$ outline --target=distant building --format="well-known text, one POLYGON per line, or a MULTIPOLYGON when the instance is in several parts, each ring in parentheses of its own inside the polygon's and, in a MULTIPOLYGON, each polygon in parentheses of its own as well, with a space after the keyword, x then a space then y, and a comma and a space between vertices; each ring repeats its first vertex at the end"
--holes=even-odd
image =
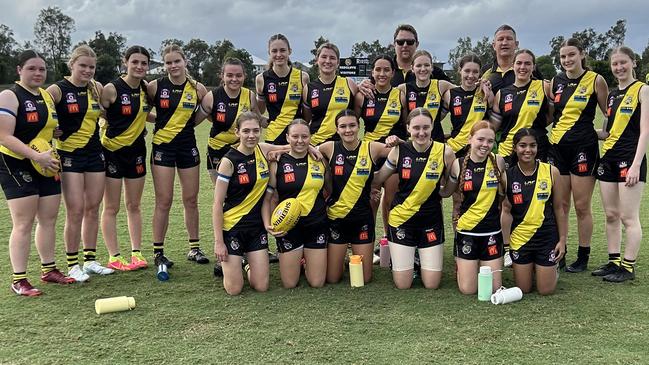
POLYGON ((265 70, 268 63, 267 60, 265 60, 261 58, 254 55, 251 55, 254 71, 255 75, 261 73, 265 70))

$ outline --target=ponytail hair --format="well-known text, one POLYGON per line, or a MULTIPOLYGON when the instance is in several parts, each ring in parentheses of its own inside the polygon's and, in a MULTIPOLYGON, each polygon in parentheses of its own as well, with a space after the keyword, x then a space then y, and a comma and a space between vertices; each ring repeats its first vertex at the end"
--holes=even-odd
POLYGON ((358 123, 358 119, 356 115, 353 110, 349 109, 343 109, 336 115, 335 120, 335 126, 338 127, 338 123, 341 118, 350 116, 354 117, 357 123, 358 123))
MULTIPOLYGON (((147 62, 150 62, 151 57, 149 52, 145 47, 137 45, 136 45, 129 47, 126 51, 124 55, 124 61, 128 61, 130 57, 134 54, 141 54, 147 57, 147 62)), ((148 100, 148 96, 146 84, 143 78, 140 82, 140 87, 143 93, 147 96, 147 100, 148 100)))
MULTIPOLYGON (((636 57, 635 53, 631 48, 627 46, 622 45, 617 47, 616 47, 610 52, 609 56, 609 60, 611 60, 611 56, 615 54, 623 54, 629 57, 633 63, 636 63, 636 57)), ((634 79, 637 77, 636 74, 635 66, 633 66, 632 71, 632 75, 634 79)))
MULTIPOLYGON (((581 43, 578 39, 574 38, 568 38, 561 43, 560 48, 571 46, 576 47, 580 52, 581 53, 585 53, 585 50, 581 43)), ((584 70, 590 70, 590 69, 587 64, 586 58, 587 58, 585 55, 584 57, 581 61, 581 65, 584 70)))
MULTIPOLYGON (((286 36, 280 33, 271 36, 268 41, 268 50, 270 54, 270 47, 271 43, 277 40, 284 41, 286 44, 290 53, 291 47, 289 41, 286 36)), ((268 63, 266 67, 267 69, 271 69, 273 66, 273 62, 271 57, 269 57, 269 59, 268 63)), ((292 64, 290 60, 290 59, 287 59, 287 63, 290 67, 292 64)))
MULTIPOLYGON (((73 49, 69 60, 67 64, 69 69, 71 70, 74 63, 81 57, 88 57, 96 59, 97 58, 96 54, 92 48, 86 44, 82 44, 73 49)), ((96 82, 93 78, 89 82, 88 88, 92 96, 98 103, 101 110, 103 111, 104 107, 99 103, 100 97, 98 87, 96 82)))
POLYGON ((226 59, 225 60, 221 68, 221 86, 224 86, 224 81, 223 79, 225 67, 228 65, 233 65, 240 66, 242 70, 245 79, 246 76, 245 69, 243 62, 239 59, 235 57, 230 57, 226 59))
MULTIPOLYGON (((162 57, 164 62, 164 57, 168 54, 174 52, 179 54, 183 59, 186 63, 188 62, 184 53, 182 49, 179 45, 175 44, 170 44, 165 47, 162 52, 162 57)), ((197 91, 197 83, 195 79, 190 75, 186 67, 184 68, 185 76, 192 87, 197 91)))

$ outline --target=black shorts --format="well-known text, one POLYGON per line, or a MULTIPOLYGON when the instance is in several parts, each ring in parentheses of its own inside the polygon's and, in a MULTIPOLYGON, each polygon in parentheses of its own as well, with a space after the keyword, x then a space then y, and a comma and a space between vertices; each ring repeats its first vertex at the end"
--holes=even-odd
POLYGON ((259 227, 232 229, 229 231, 223 230, 223 236, 224 242, 227 248, 229 255, 243 256, 246 253, 266 249, 268 249, 268 239, 266 231, 261 224, 259 227))
POLYGON ((180 169, 192 168, 200 164, 199 152, 195 143, 189 143, 185 144, 179 143, 170 144, 152 145, 152 151, 150 161, 151 165, 170 167, 176 167, 180 169))
POLYGON ((390 241, 399 244, 410 247, 425 248, 436 246, 443 243, 445 238, 443 227, 436 227, 430 226, 418 228, 407 226, 398 227, 388 226, 388 236, 390 241))
POLYGON ((509 253, 513 263, 515 264, 522 265, 534 263, 535 265, 550 267, 556 265, 555 258, 555 250, 556 242, 548 240, 548 243, 540 247, 538 245, 534 248, 527 248, 525 244, 517 250, 510 250, 509 253))
POLYGON ((218 150, 213 149, 208 146, 207 157, 207 170, 214 170, 218 169, 218 165, 220 161, 230 149, 230 146, 226 146, 218 150))
POLYGON ((327 220, 316 223, 318 224, 303 225, 299 223, 284 236, 276 239, 278 252, 285 253, 297 249, 301 247, 311 249, 326 249, 329 236, 329 232, 327 220))
POLYGON ((549 149, 548 154, 548 162, 557 168, 562 176, 572 174, 578 176, 593 176, 599 159, 599 148, 597 143, 594 144, 590 143, 582 145, 578 144, 568 145, 564 145, 552 144, 549 149))
POLYGON ((329 244, 364 244, 373 243, 375 239, 375 222, 371 215, 368 216, 361 219, 343 219, 329 220, 329 244))
POLYGON ((480 236, 469 235, 456 232, 455 237, 454 252, 454 256, 466 260, 476 260, 487 261, 497 259, 504 256, 503 237, 501 232, 492 235, 480 236))
POLYGON ((88 148, 79 148, 72 152, 63 151, 59 149, 58 153, 61 159, 61 164, 62 172, 84 173, 87 172, 106 172, 105 162, 105 158, 102 147, 90 149, 88 148))
POLYGON ((32 165, 29 159, 20 160, 0 152, 0 184, 7 200, 36 195, 40 197, 56 195, 61 193, 61 187, 59 175, 52 177, 46 177, 37 172, 32 165))
POLYGON ((123 178, 132 179, 140 178, 146 176, 146 166, 145 162, 146 154, 146 146, 131 146, 129 147, 124 147, 114 152, 104 148, 104 155, 106 159, 106 177, 119 179, 123 178))
MULTIPOLYGON (((596 178, 603 182, 609 182, 613 183, 626 181, 626 175, 633 162, 633 157, 626 160, 607 158, 605 155, 599 162, 597 169, 596 178)), ((641 162, 639 181, 646 182, 647 168, 647 161, 645 156, 641 162)))

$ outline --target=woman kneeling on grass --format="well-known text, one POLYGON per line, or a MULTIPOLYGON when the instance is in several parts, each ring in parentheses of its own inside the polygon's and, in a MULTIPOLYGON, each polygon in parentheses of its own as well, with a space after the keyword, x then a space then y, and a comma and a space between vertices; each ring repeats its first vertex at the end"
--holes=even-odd
POLYGON ((564 185, 554 183, 560 174, 557 168, 536 159, 538 146, 537 137, 534 130, 527 128, 520 128, 513 137, 513 151, 510 160, 511 164, 507 172, 507 198, 503 203, 503 216, 509 218, 505 221, 512 222, 510 226, 502 225, 504 241, 509 243, 516 285, 526 294, 532 290, 534 276, 536 276, 536 288, 540 295, 548 295, 554 293, 558 279, 557 264, 564 255, 568 224, 566 215, 557 200, 562 196, 559 191, 564 185))

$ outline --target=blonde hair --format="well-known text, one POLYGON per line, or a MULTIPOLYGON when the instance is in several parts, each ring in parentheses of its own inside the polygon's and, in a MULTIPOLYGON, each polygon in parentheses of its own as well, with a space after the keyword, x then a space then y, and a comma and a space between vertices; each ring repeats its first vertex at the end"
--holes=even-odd
POLYGON ((338 47, 334 44, 329 42, 325 42, 318 47, 316 54, 316 59, 319 57, 323 49, 328 49, 333 51, 336 55, 339 61, 340 57, 340 53, 338 47))
MULTIPOLYGON (((70 71, 72 71, 72 67, 75 62, 81 57, 88 57, 96 59, 97 58, 96 54, 92 48, 86 44, 82 44, 73 49, 69 60, 67 64, 70 71)), ((96 81, 92 78, 89 83, 89 89, 93 97, 98 103, 103 110, 103 107, 99 102, 100 98, 99 96, 99 92, 96 81)))
POLYGON ((433 63, 433 59, 431 54, 428 51, 424 50, 417 50, 413 55, 411 64, 414 65, 414 63, 415 59, 421 56, 427 56, 431 62, 431 64, 433 63))
MULTIPOLYGON (((168 54, 175 52, 181 55, 182 58, 187 62, 186 56, 185 55, 182 49, 179 45, 175 44, 171 44, 166 46, 163 50, 162 55, 163 60, 164 62, 164 57, 168 54)), ((197 90, 197 83, 194 78, 190 75, 186 67, 185 68, 185 75, 188 81, 192 87, 196 90, 197 90)))

